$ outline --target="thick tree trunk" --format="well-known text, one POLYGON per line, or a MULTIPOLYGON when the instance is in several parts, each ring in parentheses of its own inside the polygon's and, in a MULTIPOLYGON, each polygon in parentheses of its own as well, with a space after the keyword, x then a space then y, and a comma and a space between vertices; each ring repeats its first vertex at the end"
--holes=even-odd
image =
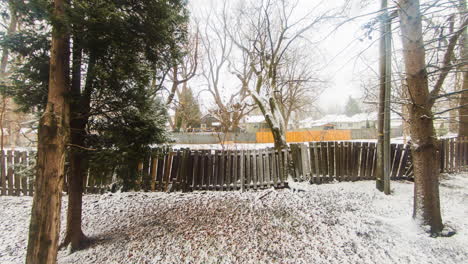
MULTIPOLYGON (((379 84, 379 103, 378 107, 377 138, 377 161, 375 175, 376 173, 376 188, 381 191, 385 190, 384 189, 384 121, 385 99, 386 77, 386 46, 385 31, 386 33, 385 21, 381 21, 380 26, 381 34, 379 44, 379 73, 380 77, 379 84)), ((381 0, 381 9, 387 9, 387 0, 381 0)))
MULTIPOLYGON (((66 28, 57 23, 53 27, 50 66, 50 75, 47 106, 40 120, 36 179, 30 226, 26 260, 26 264, 41 264, 56 263, 60 225, 62 186, 64 178, 64 169, 66 145, 69 135, 69 107, 66 98, 69 91, 69 35, 66 28)), ((65 0, 54 0, 54 16, 63 22, 65 14, 65 0)))
MULTIPOLYGON (((468 137, 468 92, 464 92, 460 94, 459 105, 461 107, 458 112, 459 120, 458 132, 459 136, 463 136, 468 137)), ((465 28, 462 33, 460 38, 461 52, 461 60, 466 63, 468 59, 468 38, 467 29, 465 28)), ((468 89, 468 65, 463 65, 465 66, 460 67, 462 71, 462 90, 468 89)), ((459 0, 459 9, 461 14, 466 14, 466 0, 459 0)))
POLYGON ((257 93, 252 93, 253 98, 261 111, 264 117, 267 124, 271 130, 273 136, 275 149, 280 150, 287 148, 286 131, 284 127, 284 123, 280 112, 277 108, 276 100, 272 96, 268 102, 264 102, 257 93))
POLYGON ((403 122, 402 124, 404 144, 406 144, 409 136, 410 136, 410 132, 409 113, 409 107, 408 102, 410 99, 408 92, 408 90, 405 79, 401 81, 402 97, 405 102, 401 107, 403 122))
POLYGON ((428 79, 425 62, 425 52, 422 39, 422 28, 419 0, 400 0, 399 5, 401 9, 399 13, 402 35, 403 51, 408 89, 412 102, 409 107, 410 121, 410 130, 412 142, 412 152, 415 182, 414 185, 414 206, 413 217, 418 220, 424 225, 429 225, 432 233, 438 233, 442 231, 443 227, 440 210, 439 191, 439 169, 437 141, 434 128, 431 109, 432 105, 428 88, 428 79))
MULTIPOLYGON (((462 92, 460 96, 459 105, 464 107, 459 108, 459 124, 458 128, 459 128, 458 132, 459 136, 461 136, 468 137, 468 92, 462 92)), ((464 90, 468 89, 468 69, 466 69, 466 70, 463 74, 463 80, 462 89, 464 90)))

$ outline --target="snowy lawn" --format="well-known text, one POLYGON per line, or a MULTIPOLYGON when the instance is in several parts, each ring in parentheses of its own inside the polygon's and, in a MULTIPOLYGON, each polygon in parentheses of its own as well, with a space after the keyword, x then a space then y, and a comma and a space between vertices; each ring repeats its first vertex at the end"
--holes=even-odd
MULTIPOLYGON (((394 195, 386 196, 376 191, 374 182, 337 183, 321 185, 307 185, 307 191, 294 193, 289 190, 266 190, 254 192, 199 192, 183 194, 179 193, 124 193, 84 196, 84 232, 95 240, 88 249, 70 255, 65 249, 59 253, 58 263, 374 263, 468 263, 468 175, 446 176, 441 185, 443 218, 446 225, 457 231, 456 235, 446 238, 431 238, 411 220, 413 184, 408 182, 393 183, 394 195)), ((24 263, 31 203, 31 197, 0 197, 0 263, 24 263)), ((65 198, 63 210, 67 207, 65 198)))

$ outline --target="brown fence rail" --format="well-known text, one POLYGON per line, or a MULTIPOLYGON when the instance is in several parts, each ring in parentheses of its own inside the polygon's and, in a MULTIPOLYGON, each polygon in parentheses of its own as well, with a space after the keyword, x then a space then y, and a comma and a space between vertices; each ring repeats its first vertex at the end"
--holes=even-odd
MULTIPOLYGON (((348 181, 371 180, 375 179, 376 157, 376 144, 369 142, 343 142, 316 142, 291 144, 289 150, 277 151, 272 149, 254 150, 200 150, 160 148, 153 150, 151 155, 141 162, 138 167, 141 183, 147 182, 149 190, 156 191, 227 190, 256 189, 285 186, 288 173, 294 179, 318 184, 333 181, 348 181)), ((0 195, 33 195, 33 178, 24 176, 21 172, 22 167, 31 163, 32 152, 7 151, 1 155, 0 195)), ((440 139, 440 166, 441 172, 452 173, 466 170, 468 163, 468 138, 440 139)), ((410 146, 406 144, 391 144, 391 179, 395 180, 404 179, 409 179, 413 177, 410 146)), ((112 172, 101 171, 89 171, 86 186, 87 192, 97 192, 107 189, 112 180, 112 172)))

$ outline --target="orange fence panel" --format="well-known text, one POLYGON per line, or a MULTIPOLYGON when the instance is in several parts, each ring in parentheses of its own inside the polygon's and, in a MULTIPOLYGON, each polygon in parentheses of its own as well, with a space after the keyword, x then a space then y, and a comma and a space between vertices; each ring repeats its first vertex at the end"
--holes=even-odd
MULTIPOLYGON (((287 142, 301 142, 322 141, 330 141, 347 140, 351 139, 351 130, 315 130, 313 131, 291 131, 287 132, 286 137, 287 142)), ((271 132, 256 132, 256 143, 274 143, 273 136, 271 132)))

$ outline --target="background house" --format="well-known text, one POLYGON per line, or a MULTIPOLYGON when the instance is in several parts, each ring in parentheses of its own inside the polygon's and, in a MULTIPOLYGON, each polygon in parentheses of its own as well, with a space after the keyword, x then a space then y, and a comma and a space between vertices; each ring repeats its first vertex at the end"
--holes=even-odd
POLYGON ((250 115, 252 116, 247 116, 241 120, 240 126, 243 131, 247 133, 255 133, 261 131, 269 130, 269 128, 267 124, 263 115, 250 115))
MULTIPOLYGON (((300 121, 300 128, 304 128, 314 130, 339 129, 348 129, 352 130, 357 129, 377 129, 377 124, 378 116, 377 112, 371 112, 369 113, 360 113, 349 117, 345 115, 327 115, 317 120, 307 119, 300 121)), ((391 113, 391 127, 396 128, 402 126, 402 120, 400 116, 395 113, 391 113)))
POLYGON ((219 131, 221 124, 218 119, 211 114, 206 114, 201 118, 201 122, 200 129, 202 131, 210 132, 219 131))

